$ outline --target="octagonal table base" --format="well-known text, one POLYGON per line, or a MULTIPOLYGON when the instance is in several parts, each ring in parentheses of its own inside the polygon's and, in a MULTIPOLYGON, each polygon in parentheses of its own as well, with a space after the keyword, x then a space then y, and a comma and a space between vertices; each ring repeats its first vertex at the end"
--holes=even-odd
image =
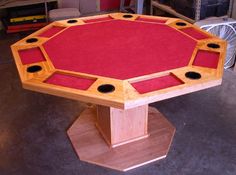
MULTIPOLYGON (((147 125, 147 135, 144 129, 144 135, 134 139, 136 136, 131 135, 132 138, 130 138, 131 142, 127 141, 127 139, 129 137, 129 133, 126 134, 127 138, 121 144, 112 144, 109 139, 105 138, 100 127, 95 127, 103 124, 101 123, 99 125, 99 117, 101 111, 106 115, 105 109, 100 106, 97 110, 95 106, 88 108, 84 110, 76 121, 72 125, 67 132, 74 148, 80 160, 91 163, 110 168, 122 171, 126 171, 149 163, 166 157, 173 138, 175 132, 175 128, 173 126, 159 111, 154 108, 149 107, 147 115, 148 122, 145 122, 142 124, 147 125)), ((109 129, 112 131, 106 135, 110 135, 109 136, 113 134, 112 129, 109 129)), ((120 130, 126 130, 126 129, 121 127, 120 130)), ((134 117, 132 120, 135 122, 136 118, 134 117)), ((132 124, 127 127, 132 128, 132 124)), ((121 115, 119 118, 126 117, 121 115)), ((104 124, 108 123, 105 119, 104 124)), ((113 128, 112 124, 109 128, 113 128)), ((141 113, 140 111, 135 113, 141 113)), ((111 121, 112 115, 109 121, 111 121)), ((137 130, 140 130, 138 126, 137 130)), ((126 131, 130 132, 130 129, 126 131)), ((133 121, 128 121, 131 123, 133 121)), ((142 108, 145 109, 145 106, 142 108)), ((133 114, 134 112, 130 112, 133 114)))

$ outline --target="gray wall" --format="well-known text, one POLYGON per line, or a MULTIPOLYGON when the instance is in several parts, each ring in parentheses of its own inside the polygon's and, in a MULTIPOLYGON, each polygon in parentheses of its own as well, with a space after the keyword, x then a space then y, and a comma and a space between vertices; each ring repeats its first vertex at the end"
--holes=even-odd
MULTIPOLYGON (((0 19, 4 16, 5 12, 5 10, 4 9, 0 9, 0 19)), ((1 20, 0 21, 0 30, 4 29, 3 28, 3 26, 1 20)))
POLYGON ((232 18, 236 19, 236 1, 234 0, 233 3, 232 17, 232 18))

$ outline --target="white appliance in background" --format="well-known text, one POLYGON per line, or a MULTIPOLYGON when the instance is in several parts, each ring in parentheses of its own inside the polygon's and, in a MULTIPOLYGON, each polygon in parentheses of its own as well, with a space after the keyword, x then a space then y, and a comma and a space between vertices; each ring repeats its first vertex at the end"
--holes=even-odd
POLYGON ((208 18, 204 20, 201 20, 195 23, 198 26, 202 29, 203 29, 227 41, 227 49, 226 58, 224 66, 225 69, 229 68, 233 66, 235 62, 236 46, 236 20, 235 20, 231 18, 227 18, 211 17, 213 18, 208 18))

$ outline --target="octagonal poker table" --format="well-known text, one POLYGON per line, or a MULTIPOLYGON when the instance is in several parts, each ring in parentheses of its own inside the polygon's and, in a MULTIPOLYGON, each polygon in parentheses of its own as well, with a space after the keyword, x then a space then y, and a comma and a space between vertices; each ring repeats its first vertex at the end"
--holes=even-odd
POLYGON ((193 92, 221 84, 223 71, 223 66, 226 50, 226 42, 180 19, 130 14, 114 13, 103 15, 72 19, 54 22, 11 46, 20 77, 24 88, 31 90, 96 104, 85 109, 74 123, 70 127, 67 132, 75 150, 81 160, 121 171, 126 171, 166 157, 176 128, 157 110, 147 106, 151 103, 193 92))

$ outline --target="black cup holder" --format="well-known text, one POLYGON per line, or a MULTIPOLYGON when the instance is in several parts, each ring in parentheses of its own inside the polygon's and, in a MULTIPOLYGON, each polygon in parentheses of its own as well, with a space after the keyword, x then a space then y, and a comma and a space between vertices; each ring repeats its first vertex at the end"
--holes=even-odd
POLYGON ((104 93, 110 93, 114 91, 115 91, 115 87, 113 85, 109 84, 102 84, 104 85, 100 85, 97 89, 99 92, 104 93))
POLYGON ((27 70, 28 73, 34 73, 38 72, 42 70, 42 67, 38 65, 34 65, 27 68, 27 70))
POLYGON ((185 75, 187 78, 195 80, 201 79, 201 74, 196 72, 190 71, 191 72, 186 72, 185 75))

